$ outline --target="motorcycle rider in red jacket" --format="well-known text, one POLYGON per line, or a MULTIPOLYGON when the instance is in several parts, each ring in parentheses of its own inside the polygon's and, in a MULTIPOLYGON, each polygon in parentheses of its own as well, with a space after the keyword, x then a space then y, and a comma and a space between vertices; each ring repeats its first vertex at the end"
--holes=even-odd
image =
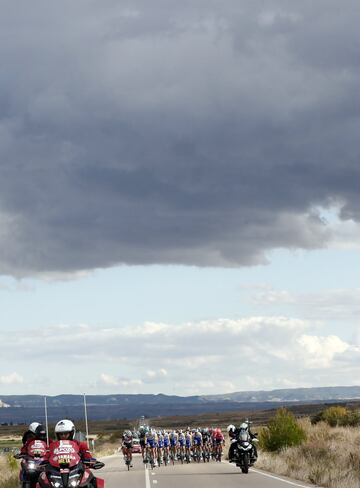
POLYGON ((32 422, 29 426, 27 431, 23 434, 22 441, 23 446, 22 446, 21 450, 21 454, 25 454, 28 452, 25 450, 23 450, 26 444, 30 444, 28 443, 36 439, 43 440, 47 441, 46 440, 46 433, 45 433, 45 437, 44 439, 40 439, 39 434, 41 429, 41 432, 45 432, 45 429, 43 427, 39 422, 32 422))
POLYGON ((51 451, 53 443, 58 441, 65 440, 70 440, 75 443, 76 443, 79 449, 79 455, 82 461, 90 461, 94 459, 90 451, 87 443, 74 439, 75 433, 75 426, 71 420, 63 419, 65 420, 61 420, 56 424, 55 429, 56 440, 49 445, 49 451, 51 451))

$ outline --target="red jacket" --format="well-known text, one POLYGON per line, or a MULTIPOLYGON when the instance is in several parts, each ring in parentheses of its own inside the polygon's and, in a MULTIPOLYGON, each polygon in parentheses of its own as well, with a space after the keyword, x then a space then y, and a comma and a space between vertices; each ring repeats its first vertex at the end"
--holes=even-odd
MULTIPOLYGON (((75 439, 70 441, 76 444, 77 444, 78 448, 79 455, 82 461, 83 460, 89 460, 93 459, 93 457, 86 442, 81 442, 75 439)), ((47 457, 50 457, 50 453, 53 448, 54 450, 55 444, 59 441, 53 441, 50 443, 48 455, 47 457)))
POLYGON ((20 450, 20 453, 25 455, 34 456, 36 452, 37 453, 43 457, 41 454, 47 452, 48 448, 45 441, 35 439, 31 439, 27 440, 20 450))

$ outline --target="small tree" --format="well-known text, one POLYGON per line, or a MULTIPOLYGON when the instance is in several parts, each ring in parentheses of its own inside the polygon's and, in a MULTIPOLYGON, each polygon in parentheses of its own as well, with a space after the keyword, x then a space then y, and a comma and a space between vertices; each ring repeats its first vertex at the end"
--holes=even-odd
POLYGON ((278 451, 285 448, 301 444, 302 442, 306 440, 306 434, 304 430, 298 422, 292 413, 285 408, 277 410, 275 417, 269 421, 268 426, 261 431, 259 440, 261 448, 267 451, 278 451))
POLYGON ((348 412, 346 408, 338 406, 332 406, 334 407, 330 407, 324 411, 323 417, 326 422, 332 427, 334 427, 338 425, 344 425, 346 422, 348 414, 348 412))
POLYGON ((352 411, 348 413, 348 417, 347 424, 348 425, 352 427, 356 427, 360 425, 360 411, 358 410, 356 411, 352 411))

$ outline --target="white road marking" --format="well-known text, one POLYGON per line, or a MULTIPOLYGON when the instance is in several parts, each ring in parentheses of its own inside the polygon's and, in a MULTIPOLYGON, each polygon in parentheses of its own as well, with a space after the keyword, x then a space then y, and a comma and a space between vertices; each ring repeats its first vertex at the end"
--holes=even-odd
POLYGON ((283 479, 273 475, 266 473, 263 472, 253 468, 251 468, 251 471, 256 472, 256 473, 264 476, 267 477, 278 480, 291 485, 303 488, 309 488, 309 485, 298 484, 298 483, 283 479))
POLYGON ((153 480, 153 484, 157 484, 159 482, 157 480, 153 480))
POLYGON ((153 476, 157 473, 154 472, 152 472, 151 475, 153 476))
POLYGON ((146 464, 145 467, 145 488, 151 488, 149 473, 149 471, 146 467, 146 464))
MULTIPOLYGON (((267 477, 281 481, 288 484, 302 488, 309 488, 309 485, 305 485, 301 484, 278 477, 274 475, 269 474, 262 471, 260 471, 254 468, 250 468, 250 472, 251 471, 264 476, 267 477)), ((221 461, 222 463, 230 465, 236 469, 238 469, 238 467, 233 464, 226 461, 221 461)), ((314 487, 315 488, 315 484, 314 487)))

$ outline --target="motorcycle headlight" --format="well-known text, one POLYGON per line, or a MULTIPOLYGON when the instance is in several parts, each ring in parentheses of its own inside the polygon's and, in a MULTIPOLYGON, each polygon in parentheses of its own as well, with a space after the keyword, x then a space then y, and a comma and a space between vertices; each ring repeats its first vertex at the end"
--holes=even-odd
POLYGON ((56 476, 52 475, 50 478, 50 482, 52 487, 55 488, 60 488, 60 487, 62 484, 60 480, 61 480, 61 478, 60 476, 56 476))
POLYGON ((80 480, 81 476, 80 474, 76 474, 69 477, 69 486, 73 488, 75 488, 80 484, 80 480))

